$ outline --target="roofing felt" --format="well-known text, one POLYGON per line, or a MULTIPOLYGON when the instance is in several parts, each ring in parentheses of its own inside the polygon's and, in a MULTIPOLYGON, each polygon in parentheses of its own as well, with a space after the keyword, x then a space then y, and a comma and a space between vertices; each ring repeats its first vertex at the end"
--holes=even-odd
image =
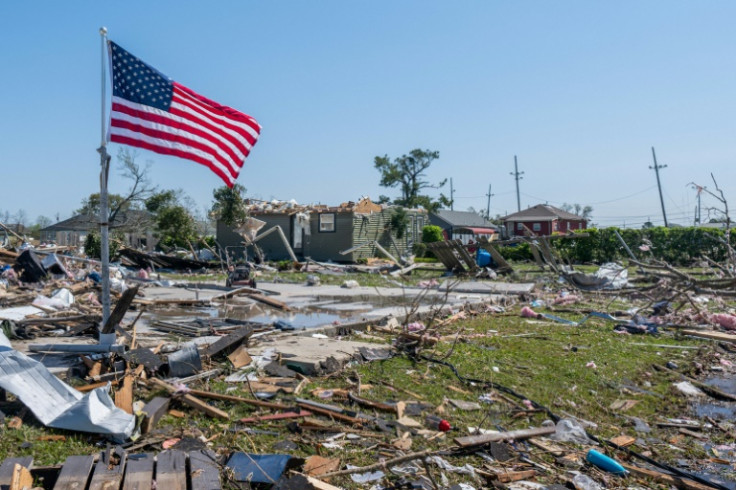
POLYGON ((432 213, 436 216, 454 227, 480 227, 497 229, 496 225, 474 212, 463 211, 445 210, 442 209, 432 213))
POLYGON ((571 213, 547 204, 539 204, 516 213, 510 214, 502 219, 506 221, 531 221, 535 220, 540 221, 549 221, 560 218, 563 219, 581 221, 587 220, 581 216, 571 213))

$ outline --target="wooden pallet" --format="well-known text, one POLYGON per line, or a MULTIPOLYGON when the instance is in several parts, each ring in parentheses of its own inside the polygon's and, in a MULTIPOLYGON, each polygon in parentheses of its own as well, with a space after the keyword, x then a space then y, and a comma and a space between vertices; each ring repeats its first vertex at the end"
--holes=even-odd
POLYGON ((153 488, 171 490, 221 490, 219 467, 212 452, 206 451, 193 451, 188 453, 176 450, 169 450, 159 453, 127 454, 119 447, 98 455, 69 456, 60 468, 34 468, 32 465, 33 457, 9 458, 0 463, 0 490, 12 490, 25 488, 20 480, 23 474, 30 474, 37 478, 42 472, 43 476, 42 487, 55 490, 148 490, 153 488))

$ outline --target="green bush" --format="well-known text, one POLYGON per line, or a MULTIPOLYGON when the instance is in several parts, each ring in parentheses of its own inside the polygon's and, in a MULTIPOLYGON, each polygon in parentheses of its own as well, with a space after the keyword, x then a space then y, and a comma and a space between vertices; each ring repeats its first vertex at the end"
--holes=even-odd
MULTIPOLYGON (((84 252, 89 257, 97 259, 101 259, 101 237, 100 233, 96 231, 92 231, 87 234, 84 245, 84 252)), ((120 232, 116 231, 111 231, 108 236, 108 242, 109 257, 112 258, 116 256, 124 239, 124 235, 120 232)))
POLYGON ((444 240, 444 238, 441 227, 434 225, 427 225, 422 228, 422 243, 432 243, 444 240))

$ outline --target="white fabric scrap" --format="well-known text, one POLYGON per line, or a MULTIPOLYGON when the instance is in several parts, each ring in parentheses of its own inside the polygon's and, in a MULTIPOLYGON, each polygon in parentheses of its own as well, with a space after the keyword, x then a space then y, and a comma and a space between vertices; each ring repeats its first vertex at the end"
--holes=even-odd
POLYGON ((55 428, 109 435, 114 439, 121 442, 130 438, 135 426, 135 417, 123 411, 115 406, 105 387, 101 387, 84 394, 71 387, 56 377, 41 363, 7 346, 7 339, 0 331, 0 388, 12 393, 26 406, 31 410, 38 420, 46 426, 55 428))

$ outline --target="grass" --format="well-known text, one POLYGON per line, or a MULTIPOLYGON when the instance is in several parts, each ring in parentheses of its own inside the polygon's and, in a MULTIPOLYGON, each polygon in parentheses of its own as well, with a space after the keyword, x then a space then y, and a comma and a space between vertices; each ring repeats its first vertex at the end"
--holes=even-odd
MULTIPOLYGON (((625 434, 646 441, 634 450, 649 452, 654 459, 670 462, 684 458, 693 461, 709 458, 704 447, 692 439, 676 435, 675 429, 657 428, 656 421, 692 416, 692 404, 673 388, 675 376, 655 370, 652 365, 675 361, 683 371, 690 371, 695 362, 706 364, 714 360, 712 343, 693 339, 676 339, 672 334, 628 336, 612 332, 613 324, 592 318, 581 327, 520 318, 518 305, 507 312, 475 315, 440 329, 445 336, 460 333, 464 340, 441 342, 435 348, 422 350, 422 354, 452 363, 461 375, 484 382, 466 383, 457 378, 449 368, 402 354, 388 360, 351 366, 337 376, 313 379, 301 395, 309 399, 314 388, 346 388, 355 376, 373 387, 361 395, 376 401, 421 401, 431 408, 414 418, 421 421, 429 413, 439 413, 458 429, 449 437, 467 434, 467 426, 510 430, 538 426, 548 417, 543 413, 519 415, 513 406, 500 399, 478 411, 459 411, 446 402, 447 398, 478 402, 478 396, 494 391, 486 383, 496 383, 509 388, 561 416, 571 415, 598 424, 592 432, 605 439, 625 434), (653 432, 645 435, 635 432, 632 416, 648 422, 653 432), (637 402, 627 411, 611 409, 612 402, 631 399, 637 402), (693 349, 663 348, 656 344, 699 348, 693 349)), ((287 421, 255 423, 254 429, 278 432, 278 436, 229 431, 237 419, 259 412, 247 406, 215 401, 210 402, 231 414, 230 424, 210 419, 185 407, 186 419, 166 416, 159 425, 167 437, 196 436, 213 437, 214 448, 264 453, 274 452, 273 443, 289 438, 299 446, 292 454, 303 457, 318 453, 362 466, 376 462, 377 450, 389 456, 396 433, 387 433, 377 440, 367 440, 368 450, 361 441, 345 443, 343 449, 326 449, 315 434, 294 434, 287 429, 287 421)), ((95 436, 44 429, 28 415, 20 431, 0 426, 0 457, 33 455, 37 464, 59 464, 69 455, 99 452, 101 440, 95 436), (66 434, 66 442, 40 441, 45 434, 66 434)), ((582 313, 554 313, 567 318, 579 321, 585 310, 609 311, 634 306, 630 299, 588 295, 584 303, 571 306, 582 313)), ((246 386, 214 381, 196 387, 218 392, 250 397, 246 386)), ((448 448, 452 443, 447 437, 429 441, 416 434, 411 450, 448 448)), ((355 277, 364 286, 364 278, 378 278, 376 285, 387 285, 379 275, 364 274, 347 276, 321 276, 323 285, 355 277)), ((306 282, 306 272, 282 272, 272 276, 295 282, 306 282)), ((553 457, 530 450, 534 459, 555 465, 553 457)), ((518 267, 517 278, 534 274, 535 266, 518 267)), ((452 459, 453 464, 482 464, 479 458, 452 459)), ((728 443, 725 433, 710 433, 713 443, 728 443)), ((439 273, 421 271, 414 280, 438 277, 439 273)), ((23 413, 23 407, 14 402, 7 416, 23 413)), ((149 400, 153 395, 140 388, 135 396, 149 400)), ((352 482, 345 477, 333 483, 350 487, 352 482)), ((316 399, 322 403, 341 404, 341 400, 316 399)), ((542 482, 555 481, 552 476, 537 479, 542 482)), ((463 477, 451 476, 451 481, 462 481, 463 477)), ((570 445, 571 452, 583 449, 570 445)))

